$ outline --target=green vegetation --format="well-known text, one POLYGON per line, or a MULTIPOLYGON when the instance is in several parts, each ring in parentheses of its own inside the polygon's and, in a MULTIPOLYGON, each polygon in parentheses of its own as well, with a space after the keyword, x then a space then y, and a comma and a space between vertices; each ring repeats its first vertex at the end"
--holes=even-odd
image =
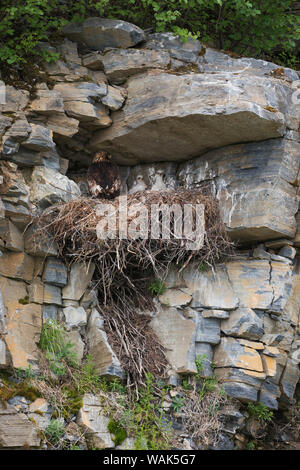
POLYGON ((175 412, 179 412, 184 405, 184 398, 178 395, 174 397, 172 401, 172 408, 175 412))
POLYGON ((249 450, 255 450, 255 442, 253 441, 249 441, 247 444, 246 449, 249 450))
POLYGON ((272 420, 274 414, 273 411, 269 410, 267 406, 265 404, 261 403, 254 404, 249 402, 247 408, 249 415, 262 422, 263 423, 268 422, 272 420))
POLYGON ((70 21, 80 21, 89 16, 99 16, 130 21, 144 28, 151 28, 156 32, 170 31, 180 35, 184 42, 190 38, 198 38, 205 43, 213 42, 218 48, 234 51, 240 54, 256 56, 275 55, 280 62, 290 64, 295 63, 295 40, 299 39, 299 30, 300 18, 291 13, 292 0, 254 0, 250 1, 240 0, 130 0, 126 2, 119 0, 112 2, 108 0, 39 0, 2 0, 0 8, 0 63, 10 65, 26 64, 41 59, 49 62, 58 58, 57 54, 39 46, 39 42, 60 39, 59 30, 70 21))
POLYGON ((120 425, 121 424, 117 422, 113 419, 110 419, 108 423, 107 428, 110 433, 114 435, 113 440, 116 446, 117 446, 121 445, 126 438, 127 437, 127 433, 124 427, 120 425))
POLYGON ((165 388, 158 391, 157 385, 151 373, 146 374, 146 382, 145 387, 139 390, 139 398, 127 403, 129 406, 124 407, 122 416, 119 422, 128 432, 126 433, 135 437, 134 446, 135 450, 165 450, 169 448, 170 432, 169 426, 164 419, 164 414, 162 405, 166 392, 165 388))
POLYGON ((151 291, 152 295, 161 295, 165 293, 167 289, 167 288, 163 281, 162 281, 158 279, 154 279, 150 285, 149 290, 151 291))
POLYGON ((77 367, 77 359, 76 354, 71 350, 75 347, 71 342, 66 340, 65 331, 62 325, 55 321, 50 319, 43 326, 39 345, 42 351, 44 351, 49 362, 50 369, 58 376, 62 376, 66 374, 66 365, 77 367))
POLYGON ((57 444, 63 436, 64 434, 64 425, 61 419, 51 419, 50 423, 46 429, 45 431, 45 435, 48 440, 53 444, 57 444))

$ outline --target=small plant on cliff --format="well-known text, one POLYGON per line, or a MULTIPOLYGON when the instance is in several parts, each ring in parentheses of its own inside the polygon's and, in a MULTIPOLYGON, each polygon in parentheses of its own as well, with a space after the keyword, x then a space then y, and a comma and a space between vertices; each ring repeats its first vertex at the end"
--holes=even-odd
POLYGON ((272 420, 274 414, 265 404, 261 403, 254 404, 249 402, 247 408, 249 415, 253 417, 263 423, 268 422, 272 420))
POLYGON ((64 425, 61 419, 51 419, 50 423, 47 427, 45 431, 45 435, 51 444, 57 444, 63 436, 64 434, 64 425))
POLYGON ((172 408, 175 412, 179 412, 184 405, 184 398, 179 396, 177 396, 173 398, 172 403, 172 408))
POLYGON ((76 354, 71 350, 75 347, 71 342, 66 339, 65 331, 62 325, 50 318, 43 326, 41 334, 39 346, 44 351, 49 362, 50 369, 58 376, 65 375, 66 371, 66 364, 75 367, 77 366, 77 359, 76 354))
POLYGON ((161 295, 165 293, 167 289, 167 288, 164 282, 158 279, 156 279, 152 281, 149 288, 153 296, 154 295, 161 295))
POLYGON ((113 440, 116 446, 117 446, 121 445, 126 438, 127 437, 127 433, 124 427, 119 423, 113 419, 110 419, 107 425, 107 428, 110 433, 114 435, 113 440))

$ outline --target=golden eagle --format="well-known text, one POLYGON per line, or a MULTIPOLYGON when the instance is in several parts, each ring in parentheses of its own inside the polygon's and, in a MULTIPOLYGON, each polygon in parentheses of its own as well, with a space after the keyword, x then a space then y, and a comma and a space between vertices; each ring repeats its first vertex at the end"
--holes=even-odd
POLYGON ((120 195, 120 190, 121 182, 119 170, 117 165, 111 161, 111 155, 105 151, 96 153, 90 166, 88 170, 87 176, 87 180, 90 193, 93 197, 98 198, 109 199, 113 199, 120 195))

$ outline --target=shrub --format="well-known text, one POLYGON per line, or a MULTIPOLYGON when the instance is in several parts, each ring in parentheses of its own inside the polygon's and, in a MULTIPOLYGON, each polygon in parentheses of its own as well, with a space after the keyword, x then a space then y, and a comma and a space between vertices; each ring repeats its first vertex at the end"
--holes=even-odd
POLYGON ((273 411, 269 410, 267 406, 265 404, 261 403, 254 404, 249 402, 247 407, 249 415, 262 422, 263 423, 267 422, 272 420, 273 416, 273 411))
POLYGON ((121 0, 68 0, 2 0, 0 8, 0 62, 7 64, 21 64, 42 58, 48 61, 57 59, 57 54, 38 47, 40 42, 54 39, 63 25, 70 21, 82 21, 85 17, 99 15, 104 17, 128 20, 144 28, 151 28, 155 31, 171 31, 181 36, 184 41, 190 38, 198 38, 205 42, 213 40, 221 48, 234 50, 240 53, 253 55, 270 54, 278 47, 288 55, 295 45, 294 41, 299 38, 299 18, 290 12, 294 0, 254 0, 250 1, 240 0, 129 0, 125 2, 121 0))

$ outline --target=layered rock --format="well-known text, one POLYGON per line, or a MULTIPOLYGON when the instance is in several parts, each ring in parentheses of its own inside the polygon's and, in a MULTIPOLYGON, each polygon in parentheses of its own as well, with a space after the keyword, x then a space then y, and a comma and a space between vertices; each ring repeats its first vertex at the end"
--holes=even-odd
MULTIPOLYGON (((284 96, 291 100, 293 89, 287 84, 260 77, 255 80, 255 76, 232 75, 229 81, 227 76, 217 73, 213 75, 201 74, 188 74, 178 75, 170 73, 150 73, 129 79, 127 85, 128 96, 124 109, 114 115, 114 125, 110 129, 96 133, 91 143, 91 149, 104 149, 113 153, 116 161, 121 164, 135 164, 139 162, 185 160, 202 154, 211 149, 236 143, 265 140, 282 136, 292 119, 287 115, 288 111, 282 104, 284 96)), ((297 125, 298 120, 292 125, 297 125)))

